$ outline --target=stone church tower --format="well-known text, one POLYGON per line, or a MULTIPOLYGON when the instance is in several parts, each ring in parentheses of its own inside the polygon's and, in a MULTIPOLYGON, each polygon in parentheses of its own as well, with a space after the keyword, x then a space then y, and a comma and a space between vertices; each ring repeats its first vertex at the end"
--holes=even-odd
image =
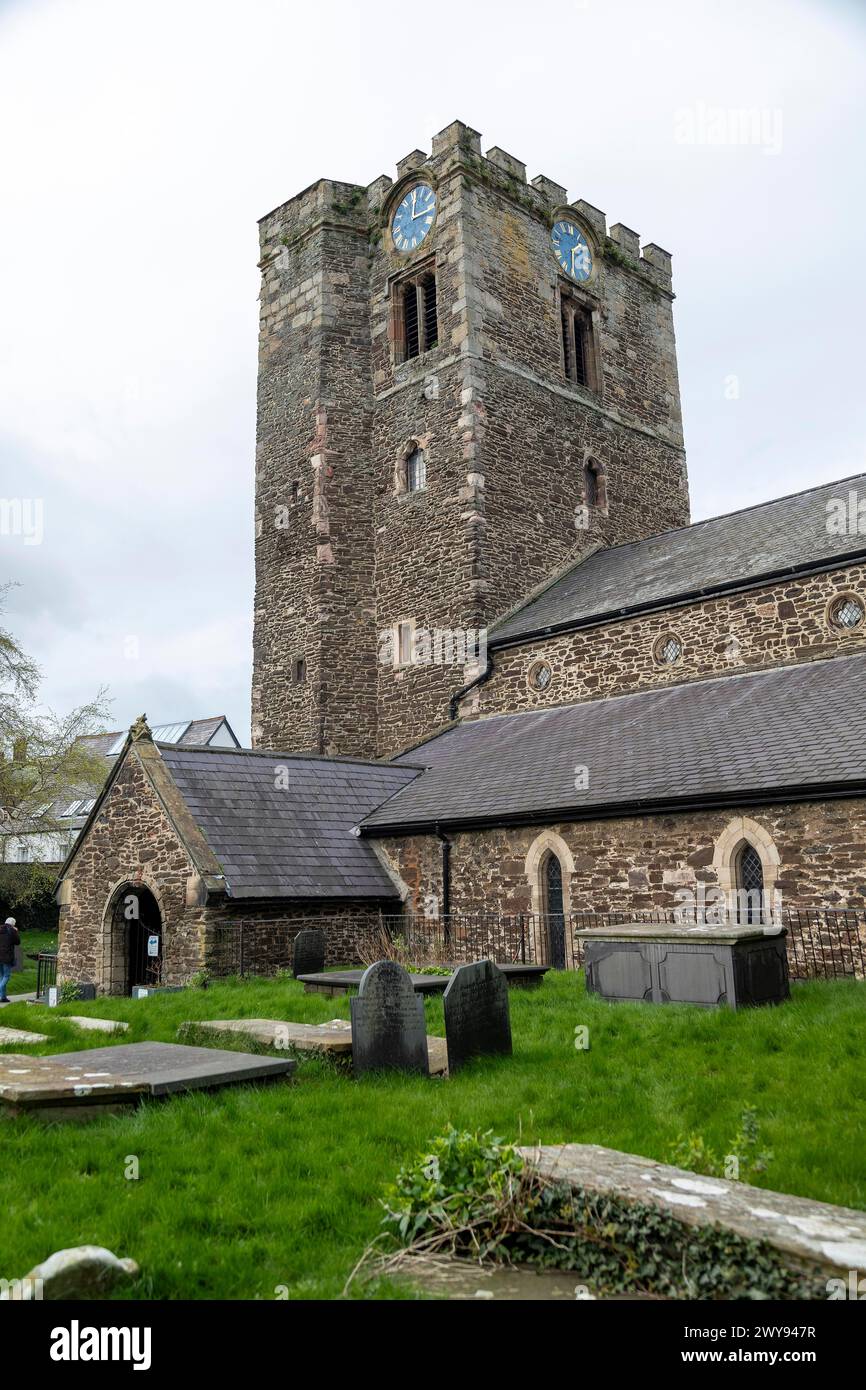
POLYGON ((688 524, 689 513, 673 323, 670 255, 619 223, 607 231, 604 214, 544 176, 527 182, 524 164, 495 147, 482 156, 479 134, 456 121, 434 138, 431 155, 415 150, 398 163, 396 182, 383 175, 368 187, 321 180, 264 218, 260 226, 262 283, 256 481, 256 582, 252 740, 257 747, 358 756, 387 756, 448 721, 449 699, 479 670, 477 634, 587 551, 688 524))

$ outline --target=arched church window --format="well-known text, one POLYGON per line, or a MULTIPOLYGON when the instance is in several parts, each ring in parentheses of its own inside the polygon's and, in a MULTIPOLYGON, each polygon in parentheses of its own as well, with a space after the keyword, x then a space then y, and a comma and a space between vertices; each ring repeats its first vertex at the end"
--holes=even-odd
POLYGON ((553 852, 549 852, 542 865, 543 887, 543 898, 546 920, 549 961, 554 968, 563 969, 566 963, 565 940, 565 922, 562 867, 558 858, 553 852))
POLYGON ((763 919, 764 876, 761 858, 755 847, 745 841, 736 856, 736 884, 738 892, 738 920, 747 923, 760 923, 763 919))

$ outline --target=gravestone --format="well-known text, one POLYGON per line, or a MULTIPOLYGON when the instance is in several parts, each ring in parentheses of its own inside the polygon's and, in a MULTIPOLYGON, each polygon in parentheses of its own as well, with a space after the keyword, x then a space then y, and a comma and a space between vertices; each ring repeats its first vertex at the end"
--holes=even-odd
POLYGON ((444 996, 444 1010, 449 1072, 453 1073, 468 1060, 479 1055, 513 1054, 507 979, 492 961, 484 960, 458 967, 448 984, 444 996))
MULTIPOLYGON (((79 982, 75 984, 76 991, 74 998, 82 1002, 96 1000, 96 985, 88 982, 79 982)), ((49 1007, 56 1007, 62 1003, 61 992, 61 986, 50 986, 47 993, 47 1003, 49 1007)))
POLYGON ((358 996, 350 1000, 353 1048, 353 1067, 356 1076, 368 1071, 379 1069, 393 1069, 428 1074, 428 1055, 423 997, 416 993, 408 973, 397 962, 383 961, 370 966, 362 976, 358 996))
POLYGON ((293 976, 297 978, 300 974, 315 974, 323 971, 325 963, 326 937, 324 930, 316 928, 301 930, 295 937, 293 955, 293 976))

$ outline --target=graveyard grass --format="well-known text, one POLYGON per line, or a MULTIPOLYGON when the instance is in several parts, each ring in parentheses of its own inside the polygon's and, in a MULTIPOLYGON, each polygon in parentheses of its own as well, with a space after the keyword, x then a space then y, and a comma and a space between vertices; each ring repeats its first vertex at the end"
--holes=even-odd
MULTIPOLYGON (((662 1160, 682 1133, 699 1132, 711 1148, 724 1155, 746 1104, 757 1108, 762 1142, 775 1152, 761 1185, 844 1205, 866 1208, 862 1137, 866 1123, 862 1022, 866 985, 852 981, 795 984, 790 1004, 739 1012, 609 1003, 585 995, 582 978, 570 973, 548 976, 539 991, 510 991, 515 1056, 476 1060, 450 1080, 375 1075, 354 1081, 325 1061, 301 1060, 294 1083, 242 1087, 148 1102, 128 1116, 79 1125, 45 1126, 30 1118, 1 1120, 4 1169, 2 1278, 18 1277, 59 1248, 92 1242, 139 1261, 143 1275, 132 1297, 265 1299, 338 1297, 356 1260, 381 1227, 380 1195, 399 1167, 448 1126, 486 1130, 525 1143, 594 1142, 662 1160), (590 1051, 576 1051, 574 1033, 579 1024, 589 1028, 590 1051), (138 1181, 124 1176, 133 1155, 139 1163, 138 1181)), ((291 979, 225 983, 144 1000, 108 999, 51 1010, 19 1003, 2 1010, 2 1023, 50 1033, 42 1052, 107 1045, 106 1035, 81 1033, 61 1020, 66 1012, 129 1020, 131 1030, 116 1041, 174 1040, 184 1020, 248 1016, 316 1022, 348 1014, 348 999, 309 996, 291 979)), ((444 1033, 441 999, 426 1003, 428 1032, 444 1033)), ((409 1297, 411 1293, 387 1283, 367 1288, 366 1297, 409 1297)))

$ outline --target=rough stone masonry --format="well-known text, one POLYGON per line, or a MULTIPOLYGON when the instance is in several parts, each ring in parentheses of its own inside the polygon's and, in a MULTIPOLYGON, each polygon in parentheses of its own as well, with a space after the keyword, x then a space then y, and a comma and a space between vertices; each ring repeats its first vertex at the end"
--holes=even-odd
POLYGON ((422 629, 482 630, 556 569, 589 549, 651 534, 689 521, 673 322, 670 255, 619 223, 607 231, 604 214, 543 175, 528 183, 524 164, 495 147, 483 155, 478 133, 456 121, 434 138, 430 155, 415 150, 398 163, 396 182, 383 175, 367 187, 321 180, 261 220, 261 305, 256 482, 256 581, 253 700, 253 745, 334 754, 387 755, 446 721, 449 699, 467 674, 459 663, 397 664, 379 659, 381 635, 403 621, 422 629), (412 360, 401 360, 400 286, 420 270, 435 277, 438 343, 412 360), (390 233, 391 216, 407 189, 422 182, 434 189, 438 207, 431 231, 414 251, 398 251, 390 233), (594 272, 584 286, 569 284, 550 252, 550 225, 562 213, 577 222, 592 249, 594 272), (592 386, 566 379, 561 322, 564 295, 577 301, 591 328, 592 386), (404 462, 415 446, 426 454, 426 488, 407 491, 404 462), (589 459, 604 482, 595 504, 588 506, 585 465, 589 459))

